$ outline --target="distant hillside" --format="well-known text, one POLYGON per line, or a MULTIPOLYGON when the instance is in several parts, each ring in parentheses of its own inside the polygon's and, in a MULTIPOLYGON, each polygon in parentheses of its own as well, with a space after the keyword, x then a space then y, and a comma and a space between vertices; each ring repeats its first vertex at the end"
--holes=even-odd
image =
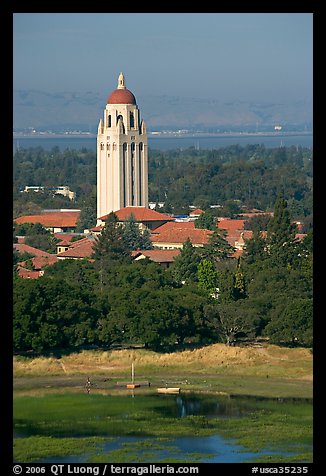
MULTIPOLYGON (((293 128, 311 127, 312 119, 312 104, 306 101, 300 101, 288 103, 259 103, 239 101, 208 100, 207 99, 163 96, 136 96, 138 105, 145 120, 148 130, 179 129, 206 130, 223 130, 229 128, 258 128, 262 129, 279 124, 293 128)), ((66 130, 78 130, 96 132, 99 119, 102 115, 106 99, 96 92, 68 92, 48 93, 40 91, 24 90, 14 90, 13 100, 14 130, 20 130, 30 128, 34 128, 38 130, 51 130, 55 132, 66 130)))

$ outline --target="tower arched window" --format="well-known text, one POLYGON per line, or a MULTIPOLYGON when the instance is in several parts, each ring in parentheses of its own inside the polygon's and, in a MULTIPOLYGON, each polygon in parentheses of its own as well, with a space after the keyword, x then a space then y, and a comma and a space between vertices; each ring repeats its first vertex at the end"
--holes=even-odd
POLYGON ((125 126, 123 121, 123 117, 122 115, 118 115, 117 118, 117 123, 118 125, 120 120, 120 124, 122 125, 122 133, 125 134, 125 126))
POLYGON ((111 116, 109 113, 108 118, 108 127, 111 127, 111 116))
POLYGON ((127 185, 127 143, 123 143, 123 148, 122 146, 123 154, 122 166, 123 168, 123 188, 122 192, 123 196, 123 201, 122 206, 125 207, 126 205, 127 185))
POLYGON ((135 123, 134 118, 134 113, 132 112, 130 112, 130 128, 134 128, 134 121, 135 123))

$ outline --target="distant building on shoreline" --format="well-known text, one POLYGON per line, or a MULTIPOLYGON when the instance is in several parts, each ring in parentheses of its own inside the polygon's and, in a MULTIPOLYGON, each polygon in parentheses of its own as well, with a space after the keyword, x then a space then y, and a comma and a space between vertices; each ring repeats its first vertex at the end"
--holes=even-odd
POLYGON ((47 187, 43 186, 25 186, 24 190, 21 192, 31 192, 29 191, 38 192, 42 192, 46 191, 51 192, 55 194, 59 194, 69 198, 72 201, 74 201, 76 196, 75 192, 71 191, 68 186, 47 187))

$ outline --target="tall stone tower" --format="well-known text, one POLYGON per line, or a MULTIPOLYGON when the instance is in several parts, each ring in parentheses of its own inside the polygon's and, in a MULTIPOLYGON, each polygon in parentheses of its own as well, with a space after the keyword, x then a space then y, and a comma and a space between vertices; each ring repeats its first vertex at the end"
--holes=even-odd
POLYGON ((140 118, 139 111, 134 94, 126 88, 124 75, 120 72, 117 88, 109 95, 103 118, 99 122, 97 138, 97 219, 128 206, 141 206, 148 207, 148 144, 145 124, 140 118))

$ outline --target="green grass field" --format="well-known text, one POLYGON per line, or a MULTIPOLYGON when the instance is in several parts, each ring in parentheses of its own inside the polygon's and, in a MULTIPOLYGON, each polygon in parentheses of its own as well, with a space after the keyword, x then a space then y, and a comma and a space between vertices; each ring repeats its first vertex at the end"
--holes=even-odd
MULTIPOLYGON (((280 462, 312 462, 312 399, 312 385, 312 356, 308 349, 285 349, 267 345, 260 349, 232 348, 218 344, 204 348, 171 354, 157 354, 143 349, 106 352, 89 350, 60 358, 14 358, 14 456, 16 462, 30 462, 51 456, 60 457, 87 453, 90 462, 115 461, 122 462, 135 461, 145 454, 153 456, 154 449, 165 445, 175 437, 188 435, 200 437, 216 434, 236 442, 257 455, 253 461, 280 462), (206 402, 219 398, 221 402, 229 402, 232 395, 237 396, 236 401, 242 400, 243 413, 240 418, 207 417, 203 415, 190 415, 183 418, 175 417, 175 396, 159 396, 155 388, 166 385, 181 387, 181 395, 187 396, 193 394, 204 397, 206 402), (140 453, 140 442, 131 444, 119 449, 104 451, 101 445, 117 436, 151 436, 153 446, 140 453), (130 380, 131 361, 135 363, 136 381, 151 381, 151 387, 143 386, 134 390, 135 398, 131 398, 131 391, 116 383, 130 380), (89 396, 84 389, 87 374, 94 384, 89 396), (264 448, 276 451, 276 455, 259 455, 264 448), (274 400, 258 399, 246 400, 245 396, 274 398, 274 400), (283 458, 282 451, 289 451, 294 456, 283 458), (300 401, 283 400, 288 398, 300 401)), ((186 461, 200 461, 200 455, 193 453, 186 461)), ((175 459, 170 461, 182 461, 182 455, 176 453, 175 459)))

